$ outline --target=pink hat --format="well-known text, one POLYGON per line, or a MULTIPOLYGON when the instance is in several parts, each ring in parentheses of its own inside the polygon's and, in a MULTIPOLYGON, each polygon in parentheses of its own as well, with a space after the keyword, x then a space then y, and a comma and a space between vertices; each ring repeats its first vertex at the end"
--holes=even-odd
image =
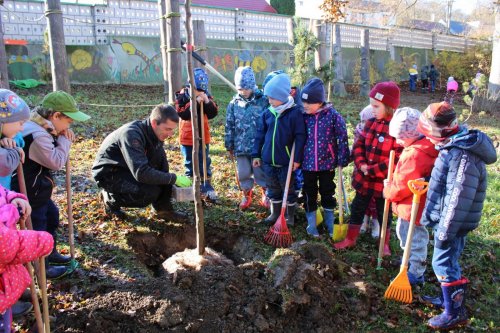
POLYGON ((386 105, 394 109, 397 109, 400 103, 400 90, 396 83, 388 81, 390 82, 381 82, 375 85, 370 92, 369 97, 381 102, 386 105))

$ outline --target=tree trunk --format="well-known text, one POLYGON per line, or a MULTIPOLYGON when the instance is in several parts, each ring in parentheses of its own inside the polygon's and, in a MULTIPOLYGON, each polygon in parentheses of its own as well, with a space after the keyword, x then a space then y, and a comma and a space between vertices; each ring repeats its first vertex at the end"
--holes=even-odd
POLYGON ((489 94, 497 94, 500 90, 500 2, 497 1, 495 4, 495 28, 493 36, 492 62, 489 80, 488 88, 489 94))
POLYGON ((6 51, 4 41, 4 37, 2 25, 2 21, 1 10, 0 12, 0 66, 0 88, 6 89, 10 89, 9 88, 8 67, 6 51))
POLYGON ((51 65, 53 88, 54 91, 62 90, 68 93, 71 93, 69 77, 67 69, 67 58, 63 25, 63 21, 60 0, 46 0, 46 12, 49 37, 49 45, 51 65))
POLYGON ((169 95, 169 103, 174 104, 175 92, 181 89, 183 85, 182 78, 181 46, 180 31, 180 13, 179 0, 166 0, 166 11, 169 16, 169 24, 167 24, 167 37, 168 69, 169 95))
MULTIPOLYGON (((334 85, 334 95, 342 97, 348 96, 345 88, 345 84, 342 64, 343 62, 342 55, 341 40, 340 25, 335 24, 335 39, 332 45, 334 48, 334 66, 335 70, 334 85)), ((333 32, 332 35, 333 38, 333 32)))
POLYGON ((370 62, 369 55, 370 57, 369 50, 369 29, 363 29, 361 35, 361 62, 360 77, 361 81, 360 86, 360 96, 369 96, 370 86, 370 62))
MULTIPOLYGON (((198 254, 202 256, 205 252, 204 229, 204 217, 200 191, 200 174, 198 153, 200 148, 200 139, 198 125, 198 116, 196 98, 194 91, 191 95, 191 101, 190 105, 191 109, 191 119, 193 138, 193 148, 192 152, 193 172, 194 185, 193 183, 195 206, 195 214, 197 234, 196 237, 198 254)), ((188 77, 191 87, 195 87, 192 58, 193 44, 193 38, 191 24, 191 17, 190 4, 191 0, 186 0, 185 5, 186 21, 185 25, 186 29, 187 41, 186 49, 187 53, 187 62, 188 77)))
POLYGON ((169 102, 169 93, 168 70, 168 66, 167 43, 167 20, 164 16, 166 15, 166 9, 165 0, 158 0, 158 6, 160 17, 162 17, 160 21, 160 39, 161 43, 162 65, 163 80, 164 92, 163 91, 164 98, 164 102, 167 103, 169 102))
MULTIPOLYGON (((208 61, 209 57, 206 38, 206 34, 204 22, 203 20, 193 20, 193 32, 195 51, 204 59, 208 61)), ((210 76, 210 72, 206 70, 204 65, 199 64, 205 71, 210 76)), ((211 80, 209 80, 209 85, 208 90, 211 91, 211 80)))

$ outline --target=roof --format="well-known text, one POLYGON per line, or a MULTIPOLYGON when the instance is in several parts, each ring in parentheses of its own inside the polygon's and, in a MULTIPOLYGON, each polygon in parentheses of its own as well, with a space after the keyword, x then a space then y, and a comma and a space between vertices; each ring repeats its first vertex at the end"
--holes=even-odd
POLYGON ((191 4, 198 5, 220 7, 234 9, 238 8, 241 9, 254 11, 258 12, 277 13, 277 11, 264 0, 241 0, 237 1, 231 0, 192 0, 191 4))
POLYGON ((442 24, 440 22, 436 22, 421 20, 415 19, 410 21, 410 24, 411 28, 414 28, 427 31, 437 32, 442 33, 446 32, 446 27, 442 24))

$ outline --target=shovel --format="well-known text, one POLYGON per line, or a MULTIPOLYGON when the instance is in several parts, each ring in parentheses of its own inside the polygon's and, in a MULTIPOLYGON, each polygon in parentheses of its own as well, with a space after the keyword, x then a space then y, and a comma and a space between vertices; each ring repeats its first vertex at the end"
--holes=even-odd
POLYGON ((288 193, 292 172, 294 160, 295 146, 295 141, 292 147, 285 186, 282 203, 281 212, 279 217, 273 226, 270 227, 270 229, 264 238, 266 242, 275 247, 286 247, 290 246, 293 240, 289 229, 286 222, 285 213, 287 205, 287 201, 288 193))
POLYGON ((206 145, 205 139, 204 118, 204 105, 203 101, 201 101, 200 106, 201 130, 201 134, 202 138, 201 141, 202 145, 201 146, 202 152, 203 172, 204 186, 206 186, 207 180, 207 166, 206 145))
POLYGON ((421 196, 428 190, 428 183, 421 180, 410 180, 408 183, 409 188, 413 193, 413 197, 410 224, 404 250, 404 252, 399 274, 396 277, 390 284, 384 295, 384 298, 394 300, 405 303, 412 303, 412 289, 407 274, 409 257, 411 251, 412 239, 421 196), (418 187, 419 189, 415 188, 414 186, 418 187))
MULTIPOLYGON (((380 234, 380 239, 378 255, 377 262, 377 270, 380 270, 382 262, 383 252, 387 231, 388 217, 389 219, 390 201, 387 199, 385 199, 384 206, 383 219, 380 234)), ((395 158, 395 154, 394 149, 390 151, 388 170, 388 178, 389 184, 392 180, 393 173, 395 158)))
POLYGON ((336 242, 342 241, 346 237, 347 233, 348 225, 344 223, 344 205, 343 201, 345 193, 343 184, 342 167, 338 165, 338 174, 339 180, 337 186, 338 199, 339 215, 339 224, 336 226, 334 226, 333 241, 336 242))

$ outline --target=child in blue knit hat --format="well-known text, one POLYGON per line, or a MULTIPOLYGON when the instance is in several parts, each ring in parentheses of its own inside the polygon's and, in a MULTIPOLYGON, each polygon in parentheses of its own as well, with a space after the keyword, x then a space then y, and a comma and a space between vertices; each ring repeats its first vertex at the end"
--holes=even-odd
POLYGON ((302 91, 301 98, 304 106, 307 137, 304 149, 304 157, 302 167, 304 178, 304 185, 303 189, 305 200, 304 206, 308 224, 306 231, 311 237, 319 237, 316 218, 318 191, 321 196, 321 204, 324 210, 324 221, 330 236, 333 237, 334 221, 334 210, 337 204, 334 196, 336 187, 334 180, 336 166, 344 167, 348 165, 350 158, 346 125, 341 115, 334 109, 333 105, 325 102, 325 91, 323 82, 316 77, 307 82, 302 91))
MULTIPOLYGON (((207 73, 201 68, 194 68, 195 89, 190 89, 189 84, 175 94, 175 106, 181 120, 179 126, 179 139, 181 147, 181 152, 184 157, 185 175, 189 177, 193 177, 193 168, 192 153, 194 138, 192 130, 190 103, 191 93, 196 94, 197 106, 197 111, 200 116, 202 102, 204 114, 203 120, 198 116, 198 121, 199 137, 202 138, 202 125, 204 128, 204 133, 206 158, 207 178, 203 183, 201 190, 203 197, 213 202, 217 202, 218 198, 215 190, 211 184, 211 178, 212 174, 211 165, 211 159, 209 155, 209 146, 211 138, 210 134, 209 121, 217 116, 218 112, 218 107, 208 90, 209 79, 207 73)), ((200 148, 199 153, 199 167, 201 175, 204 175, 203 166, 202 150, 200 148)), ((200 141, 200 147, 202 146, 200 141)))
MULTIPOLYGON (((303 115, 300 108, 296 105, 292 96, 290 96, 291 84, 289 76, 283 73, 275 76, 267 83, 264 89, 264 94, 268 97, 270 105, 262 115, 258 129, 252 155, 254 167, 262 166, 266 176, 267 194, 271 201, 271 215, 265 219, 265 223, 273 223, 279 218, 291 151, 295 141, 294 170, 300 166, 302 160, 304 143, 306 136, 303 115)), ((297 198, 294 187, 293 176, 289 186, 287 201, 286 219, 288 225, 293 225, 297 198)))
POLYGON ((238 92, 227 106, 226 114, 225 133, 224 143, 226 149, 231 157, 236 157, 238 171, 237 176, 243 193, 243 197, 239 207, 241 210, 245 210, 251 205, 254 182, 261 186, 261 197, 260 204, 269 209, 269 201, 266 196, 266 188, 265 177, 262 167, 252 167, 251 155, 260 118, 265 109, 269 106, 268 100, 264 95, 262 91, 257 88, 254 73, 251 67, 246 67, 240 67, 236 70, 234 79, 238 92))

